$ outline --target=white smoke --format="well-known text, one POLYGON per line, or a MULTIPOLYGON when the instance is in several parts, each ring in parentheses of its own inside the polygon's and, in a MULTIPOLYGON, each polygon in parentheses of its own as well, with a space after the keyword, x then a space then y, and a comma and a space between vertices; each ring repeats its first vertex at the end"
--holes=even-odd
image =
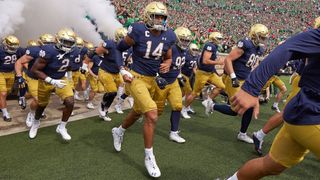
POLYGON ((117 21, 114 8, 109 1, 103 0, 24 0, 6 0, 2 1, 0 0, 0 10, 4 9, 7 11, 0 11, 1 15, 0 22, 4 21, 7 23, 0 23, 0 35, 1 37, 8 34, 15 34, 22 42, 24 44, 31 39, 37 39, 42 33, 50 33, 55 34, 60 28, 67 27, 74 29, 75 32, 86 41, 92 42, 96 45, 101 42, 100 35, 95 31, 96 27, 87 19, 85 18, 87 14, 96 21, 99 31, 104 32, 107 36, 112 37, 116 29, 122 25, 117 21), (3 16, 7 18, 2 18, 3 16))

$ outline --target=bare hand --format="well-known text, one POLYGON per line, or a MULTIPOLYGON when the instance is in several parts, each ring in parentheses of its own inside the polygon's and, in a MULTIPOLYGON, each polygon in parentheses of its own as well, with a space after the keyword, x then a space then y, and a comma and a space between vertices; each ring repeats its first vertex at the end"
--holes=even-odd
POLYGON ((161 64, 160 65, 160 73, 167 73, 169 71, 171 64, 167 63, 163 63, 161 64))
POLYGON ((253 115, 255 119, 257 119, 259 114, 259 102, 258 97, 255 97, 249 94, 243 90, 242 89, 234 95, 230 100, 231 102, 231 106, 234 107, 234 111, 238 113, 239 115, 243 115, 246 111, 248 109, 252 107, 254 108, 253 115))
POLYGON ((122 77, 123 77, 124 82, 131 83, 133 79, 134 78, 132 78, 127 75, 123 75, 122 77))

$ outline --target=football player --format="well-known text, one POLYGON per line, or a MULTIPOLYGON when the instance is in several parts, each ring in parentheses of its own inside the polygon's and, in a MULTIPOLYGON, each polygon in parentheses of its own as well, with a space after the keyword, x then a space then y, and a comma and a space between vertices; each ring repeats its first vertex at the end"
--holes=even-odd
MULTIPOLYGON (((122 107, 122 105, 125 99, 129 96, 128 93, 124 93, 125 87, 125 83, 122 83, 119 87, 117 93, 118 99, 117 97, 117 102, 114 107, 115 109, 118 114, 123 114, 122 107)), ((123 39, 127 34, 127 29, 123 28, 120 28, 116 30, 115 37, 116 42, 119 43, 121 39, 123 39)), ((128 65, 128 59, 131 58, 132 48, 129 49, 125 51, 121 52, 123 62, 125 66, 125 67, 129 68, 128 65)))
POLYGON ((173 31, 167 27, 167 22, 168 12, 166 6, 159 2, 152 2, 146 6, 143 16, 143 22, 132 24, 128 29, 128 35, 118 44, 118 48, 121 52, 130 48, 133 47, 132 60, 133 60, 131 73, 129 73, 123 68, 120 72, 129 88, 130 94, 134 99, 134 103, 133 108, 120 126, 112 129, 112 133, 114 142, 114 147, 117 151, 121 151, 121 146, 125 130, 131 126, 143 113, 144 117, 144 123, 143 127, 144 131, 145 159, 145 166, 150 176, 155 177, 160 177, 161 173, 156 161, 153 151, 153 139, 157 118, 158 120, 157 106, 153 99, 152 100, 156 86, 162 86, 166 83, 161 79, 155 79, 158 72, 165 73, 169 70, 172 60, 172 53, 171 46, 176 42, 176 37, 173 31))
POLYGON ((98 76, 99 68, 104 58, 102 55, 94 55, 91 59, 91 60, 89 64, 89 73, 88 77, 90 86, 91 87, 89 97, 89 101, 87 105, 88 110, 89 109, 93 109, 95 108, 92 102, 94 98, 96 93, 99 92, 99 84, 100 82, 98 76))
POLYGON ((192 93, 188 96, 186 97, 185 101, 185 105, 181 111, 182 117, 187 119, 192 118, 188 115, 187 111, 187 107, 189 107, 196 97, 199 96, 201 91, 204 87, 207 82, 216 86, 216 92, 212 94, 212 98, 219 94, 221 90, 225 88, 225 86, 223 82, 222 81, 221 77, 218 76, 216 72, 215 65, 220 65, 224 64, 224 62, 222 58, 217 56, 217 52, 218 46, 223 38, 222 34, 218 32, 214 32, 209 35, 209 40, 204 46, 199 61, 198 70, 196 71, 195 78, 195 82, 194 87, 192 93))
POLYGON ((18 38, 12 35, 5 36, 2 40, 0 47, 0 64, 1 62, 0 69, 0 108, 3 114, 3 120, 9 122, 12 120, 12 119, 7 109, 7 108, 6 98, 9 91, 10 93, 13 86, 15 74, 14 73, 14 65, 17 59, 19 59, 24 54, 24 50, 18 46, 20 46, 20 43, 18 39, 18 38))
MULTIPOLYGON (((273 104, 271 108, 272 109, 279 113, 280 111, 279 107, 278 106, 279 102, 281 102, 282 98, 287 91, 287 89, 284 82, 278 77, 280 76, 275 75, 271 77, 265 85, 262 90, 262 91, 266 91, 270 86, 273 83, 276 87, 280 89, 280 93, 279 91, 276 96, 276 100, 273 104)), ((267 97, 268 99, 268 96, 267 97)))
POLYGON ((31 127, 35 115, 35 111, 37 107, 38 103, 38 80, 35 76, 31 71, 31 69, 34 63, 38 57, 42 46, 55 43, 55 36, 54 36, 50 34, 44 34, 39 37, 38 43, 34 41, 32 45, 29 41, 25 54, 20 58, 19 58, 15 64, 15 68, 16 76, 20 85, 21 86, 26 80, 26 82, 28 86, 28 91, 31 96, 32 99, 30 105, 30 111, 27 116, 26 121, 26 123, 27 127, 31 127), (22 71, 24 66, 28 66, 27 67, 25 71, 26 76, 25 77, 25 81, 22 75, 22 71))
POLYGON ((171 130, 169 135, 169 139, 178 143, 184 143, 186 140, 179 135, 179 124, 182 106, 182 93, 179 84, 184 87, 186 82, 181 74, 181 68, 185 65, 188 47, 192 39, 192 35, 191 31, 187 28, 183 27, 179 27, 174 31, 177 38, 177 44, 172 46, 172 63, 169 72, 165 73, 160 73, 160 77, 164 78, 168 83, 164 88, 157 87, 155 92, 154 99, 157 105, 159 117, 162 113, 165 105, 166 99, 170 103, 172 111, 171 112, 170 123, 171 121, 171 130))
MULTIPOLYGON (((241 86, 252 70, 256 65, 264 52, 262 45, 266 40, 268 36, 269 32, 268 28, 262 24, 256 24, 251 27, 249 34, 249 37, 244 38, 237 43, 237 47, 233 48, 230 53, 225 60, 225 69, 228 75, 225 80, 226 82, 226 88, 225 90, 229 98, 239 91, 241 86)), ((241 126, 240 131, 237 136, 238 140, 243 141, 247 143, 253 143, 253 140, 246 133, 252 118, 253 108, 250 108, 245 114, 242 118, 241 126)), ((215 104, 211 101, 208 101, 206 109, 206 113, 208 114, 214 110, 216 110, 222 113, 233 116, 238 115, 233 110, 231 106, 227 104, 215 104)))
MULTIPOLYGON (((191 76, 193 76, 195 74, 198 60, 199 60, 200 56, 199 54, 200 54, 198 45, 191 43, 187 52, 186 61, 184 66, 182 67, 181 72, 185 80, 184 86, 182 88, 182 94, 184 97, 188 97, 191 93, 192 92, 191 81, 191 76)), ((193 114, 195 113, 191 106, 187 106, 186 109, 188 114, 193 114)))
POLYGON ((123 83, 123 79, 119 73, 120 71, 120 67, 121 67, 125 66, 122 60, 120 51, 117 48, 117 42, 114 40, 106 40, 102 45, 96 48, 96 53, 104 59, 100 65, 99 74, 98 72, 99 81, 103 84, 105 93, 102 99, 101 104, 99 107, 99 116, 105 121, 111 121, 111 119, 108 115, 108 110, 111 105, 117 94, 118 87, 123 83))
MULTIPOLYGON (((261 157, 262 153, 263 138, 271 131, 277 127, 279 127, 283 122, 283 118, 282 120, 283 113, 278 112, 271 117, 270 117, 266 123, 263 128, 258 131, 254 132, 252 136, 253 138, 255 149, 259 156, 260 155, 261 157)), ((292 84, 291 82, 292 88, 292 89, 288 96, 286 100, 286 104, 300 91, 300 87, 298 85, 300 80, 301 74, 302 73, 304 68, 307 61, 305 60, 299 60, 299 65, 296 71, 292 76, 291 78, 292 84)))
POLYGON ((74 98, 77 100, 82 100, 79 95, 79 91, 82 91, 86 89, 86 81, 85 72, 88 70, 82 71, 80 73, 80 69, 82 70, 83 61, 86 57, 88 52, 88 50, 85 46, 84 40, 81 37, 77 36, 76 39, 76 45, 79 49, 80 53, 80 57, 79 59, 75 59, 75 63, 71 63, 72 79, 72 84, 74 91, 74 98), (79 86, 78 87, 79 82, 82 84, 79 86), (80 79, 81 81, 79 81, 80 79))
POLYGON ((270 77, 275 74, 291 59, 299 59, 308 58, 308 65, 305 66, 299 82, 300 91, 288 102, 283 112, 284 123, 274 140, 268 155, 263 157, 251 160, 244 164, 230 179, 260 179, 269 175, 278 175, 288 168, 300 163, 308 152, 313 152, 320 159, 320 148, 319 144, 320 138, 320 119, 319 106, 320 100, 319 91, 320 87, 319 70, 320 64, 319 60, 320 54, 320 28, 315 29, 300 33, 288 39, 282 44, 274 49, 265 59, 248 77, 240 90, 232 97, 231 102, 235 112, 242 115, 250 108, 254 108, 254 115, 256 119, 259 112, 259 107, 258 96, 261 89, 270 77))
POLYGON ((53 91, 63 100, 65 107, 63 111, 61 122, 59 124, 56 129, 56 132, 61 135, 63 139, 67 141, 71 140, 71 137, 68 133, 66 127, 67 122, 72 112, 74 105, 73 90, 70 82, 66 79, 65 75, 67 71, 70 67, 70 64, 74 62, 76 58, 80 58, 80 53, 79 49, 75 47, 76 45, 76 36, 73 30, 66 28, 62 28, 56 35, 56 43, 48 45, 42 46, 39 53, 39 57, 31 68, 31 72, 39 79, 38 84, 38 105, 35 114, 35 118, 29 132, 29 137, 32 139, 36 137, 38 129, 40 126, 40 118, 44 110, 49 102, 50 96, 53 91))

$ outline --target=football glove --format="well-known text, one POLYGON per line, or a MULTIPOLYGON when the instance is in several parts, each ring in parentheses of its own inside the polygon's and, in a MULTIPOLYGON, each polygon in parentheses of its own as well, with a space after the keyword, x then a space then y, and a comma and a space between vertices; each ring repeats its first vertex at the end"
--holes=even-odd
POLYGON ((178 79, 179 85, 180 87, 184 87, 186 82, 186 78, 180 74, 179 74, 177 78, 178 79))
POLYGON ((25 79, 21 76, 17 76, 16 79, 17 77, 18 87, 19 93, 19 97, 24 97, 27 91, 27 87, 25 79))
POLYGON ((233 78, 231 79, 232 83, 232 87, 236 88, 239 87, 240 87, 240 83, 238 79, 237 78, 233 78))
POLYGON ((130 78, 133 78, 133 75, 128 71, 123 68, 121 68, 120 71, 120 75, 122 76, 126 75, 130 78))
POLYGON ((157 76, 155 78, 157 84, 160 89, 165 89, 166 85, 168 85, 168 82, 163 78, 158 75, 160 74, 157 74, 157 76))
POLYGON ((84 74, 88 72, 88 64, 84 63, 83 63, 81 68, 80 66, 80 71, 83 75, 84 74))
POLYGON ((48 83, 51 84, 55 87, 58 88, 62 88, 66 86, 67 84, 65 80, 59 80, 53 79, 49 77, 48 77, 44 80, 48 83))

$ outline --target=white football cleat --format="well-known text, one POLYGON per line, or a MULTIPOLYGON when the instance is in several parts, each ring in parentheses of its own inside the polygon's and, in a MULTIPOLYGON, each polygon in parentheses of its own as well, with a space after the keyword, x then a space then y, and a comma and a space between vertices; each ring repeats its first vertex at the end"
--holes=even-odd
POLYGON ((205 113, 208 117, 210 114, 211 112, 212 114, 213 110, 214 102, 211 100, 207 100, 206 103, 205 109, 205 113))
POLYGON ((175 132, 171 131, 169 137, 170 140, 173 141, 177 142, 178 143, 184 143, 187 141, 185 139, 180 136, 178 131, 175 132))
POLYGON ((184 119, 190 119, 191 118, 188 114, 186 108, 183 107, 182 111, 181 109, 181 114, 184 119))
POLYGON ((122 111, 121 104, 116 104, 115 107, 116 112, 119 114, 123 114, 125 112, 122 111))
POLYGON ((38 129, 40 126, 40 121, 34 120, 31 127, 29 131, 29 137, 32 139, 36 137, 38 129))
POLYGON ((106 116, 106 111, 104 105, 101 104, 103 103, 100 103, 99 108, 98 110, 101 118, 105 116, 106 116))
POLYGON ((90 103, 87 103, 86 107, 89 109, 95 109, 95 108, 92 102, 88 102, 90 103))
POLYGON ((66 128, 60 128, 60 125, 58 125, 56 129, 56 132, 61 135, 64 140, 67 141, 71 140, 71 137, 68 133, 66 128))
POLYGON ((156 156, 145 156, 145 166, 148 172, 151 177, 157 178, 161 176, 161 173, 159 168, 156 162, 155 157, 156 156))
POLYGON ((103 120, 108 122, 112 120, 108 115, 104 115, 106 116, 98 116, 103 119, 103 120))
POLYGON ((251 144, 253 144, 254 143, 252 138, 250 137, 245 133, 242 133, 240 131, 237 137, 238 140, 251 144))
POLYGON ((34 116, 33 113, 29 112, 27 116, 26 123, 27 127, 29 127, 29 129, 32 125, 34 120, 34 116))
POLYGON ((208 100, 207 98, 206 100, 204 100, 200 103, 205 107, 206 107, 208 100))
POLYGON ((119 133, 119 131, 117 127, 114 127, 112 130, 113 141, 114 143, 114 147, 117 152, 120 152, 121 150, 121 145, 123 141, 123 137, 124 133, 119 133))
POLYGON ((79 93, 75 93, 74 95, 74 99, 79 100, 79 101, 83 100, 79 95, 79 93))

